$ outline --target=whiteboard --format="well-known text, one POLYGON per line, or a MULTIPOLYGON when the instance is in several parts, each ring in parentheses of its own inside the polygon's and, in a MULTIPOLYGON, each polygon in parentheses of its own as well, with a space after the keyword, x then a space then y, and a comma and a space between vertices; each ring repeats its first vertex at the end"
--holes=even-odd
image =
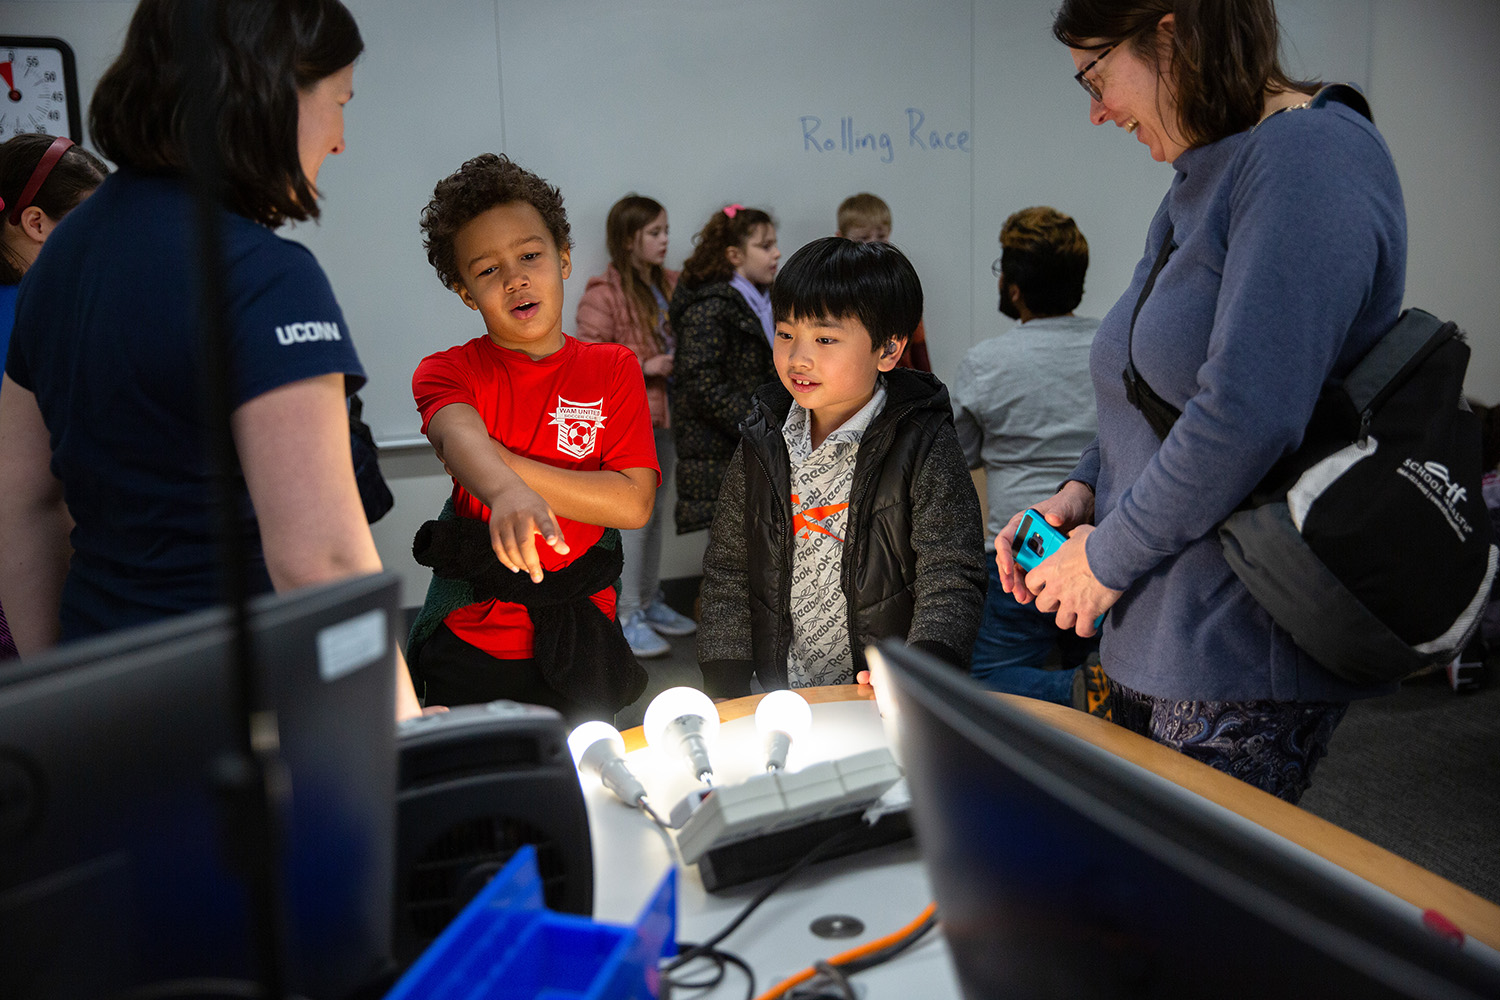
MULTIPOLYGON (((1174 173, 1118 129, 1092 127, 1066 51, 1049 37, 1054 4, 1035 0, 649 0, 555 0, 523 6, 503 0, 348 0, 366 40, 347 114, 347 151, 322 167, 323 219, 283 231, 310 246, 328 272, 367 370, 366 417, 386 446, 419 438, 409 379, 421 357, 481 334, 480 320, 436 280, 421 246, 418 218, 437 180, 480 151, 504 152, 560 187, 574 228, 574 272, 566 287, 565 328, 569 329, 584 283, 607 264, 602 231, 609 206, 630 190, 664 203, 673 228, 668 266, 678 266, 707 215, 729 201, 766 208, 777 218, 784 253, 834 230, 837 202, 866 189, 883 197, 894 211, 893 240, 911 256, 923 281, 931 355, 938 375, 949 378, 966 348, 1010 325, 997 314, 991 264, 1003 218, 1026 205, 1050 204, 1076 217, 1091 246, 1091 264, 1080 314, 1101 316, 1118 296, 1143 248, 1145 228, 1174 173)), ((1468 325, 1475 351, 1469 383, 1486 402, 1500 395, 1500 282, 1500 198, 1500 138, 1487 104, 1500 85, 1500 6, 1440 0, 1414 5, 1378 0, 1283 0, 1278 5, 1290 71, 1365 86, 1400 170, 1412 221, 1408 300, 1468 325)), ((0 21, 9 33, 61 35, 73 45, 86 92, 117 52, 132 0, 0 0, 0 21)))

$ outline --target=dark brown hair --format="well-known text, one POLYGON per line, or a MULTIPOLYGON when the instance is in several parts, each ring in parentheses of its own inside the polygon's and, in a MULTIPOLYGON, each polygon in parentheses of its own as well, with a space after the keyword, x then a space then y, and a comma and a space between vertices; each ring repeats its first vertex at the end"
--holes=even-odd
POLYGON ((190 33, 185 10, 188 0, 141 0, 129 25, 121 53, 101 78, 90 106, 89 129, 100 152, 118 164, 151 174, 181 174, 186 168, 188 113, 197 58, 207 58, 214 83, 207 97, 214 111, 216 145, 223 165, 226 208, 273 228, 288 220, 302 221, 319 216, 315 191, 302 169, 298 148, 299 93, 354 62, 364 45, 353 16, 339 0, 220 0, 207 54, 199 54, 200 41, 190 33))
MULTIPOLYGON (((68 147, 28 204, 40 208, 51 220, 60 221, 101 183, 109 171, 101 159, 79 146, 68 147)), ((37 165, 54 141, 54 136, 37 133, 27 133, 14 136, 0 145, 0 198, 4 203, 3 216, 8 216, 16 206, 37 165)), ((4 250, 0 255, 0 284, 18 284, 25 266, 1 240, 4 250)))
POLYGON ((1279 27, 1272 0, 1062 0, 1052 27, 1054 38, 1068 47, 1097 50, 1116 44, 1127 44, 1144 59, 1158 67, 1158 78, 1165 81, 1175 99, 1181 138, 1189 147, 1205 145, 1253 127, 1262 117, 1267 93, 1318 89, 1318 81, 1292 81, 1279 64, 1279 27), (1167 14, 1175 15, 1169 48, 1157 25, 1167 14))
POLYGON ((1072 218, 1050 207, 1038 206, 1020 210, 1006 219, 1000 231, 1001 265, 1005 278, 1019 289, 1030 312, 1040 317, 1059 316, 1071 313, 1082 299, 1089 256, 1087 241, 1072 218))
POLYGON ((431 200, 421 213, 421 227, 428 259, 445 286, 457 290, 461 279, 455 253, 455 240, 459 231, 476 217, 492 208, 514 202, 527 202, 539 212, 559 252, 572 248, 570 229, 560 191, 535 174, 502 155, 486 153, 467 160, 457 171, 437 183, 431 200))
POLYGON ((661 310, 652 288, 658 290, 665 299, 671 295, 662 266, 655 264, 650 265, 648 276, 644 279, 634 265, 632 251, 636 236, 666 211, 655 199, 630 193, 613 205, 606 220, 606 245, 611 260, 620 277, 628 305, 647 342, 662 348, 659 330, 661 310))
POLYGON ((723 210, 715 212, 694 238, 694 251, 684 263, 680 281, 688 288, 729 280, 735 271, 729 261, 726 252, 732 247, 745 248, 761 226, 775 227, 775 222, 769 214, 761 210, 735 205, 733 218, 723 210))

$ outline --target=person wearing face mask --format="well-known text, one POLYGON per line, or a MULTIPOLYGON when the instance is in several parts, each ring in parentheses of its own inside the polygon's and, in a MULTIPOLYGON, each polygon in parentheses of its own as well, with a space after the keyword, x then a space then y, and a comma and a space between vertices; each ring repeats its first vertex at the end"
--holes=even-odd
POLYGON ((1052 34, 1070 50, 1074 78, 1087 93, 1090 122, 1117 126, 1120 140, 1139 143, 1174 171, 1128 288, 1101 322, 1090 357, 1100 432, 1058 493, 1035 505, 1069 540, 1028 574, 1019 572, 1007 546, 996 550, 1001 588, 1056 614, 1058 624, 1091 636, 1097 616, 1106 611, 1101 653, 1114 721, 1288 801, 1297 802, 1350 701, 1391 690, 1343 681, 1302 651, 1254 599, 1226 561, 1216 528, 1302 439, 1323 388, 1342 379, 1397 319, 1404 294, 1408 236, 1400 183, 1389 151, 1354 89, 1291 79, 1280 66, 1277 18, 1272 0, 1062 0, 1052 34))
MULTIPOLYGON (((238 466, 239 523, 248 551, 245 585, 250 594, 287 591, 381 570, 354 478, 346 397, 366 379, 325 272, 307 249, 274 233, 284 222, 318 218, 318 174, 328 156, 344 150, 343 108, 353 95, 354 63, 364 45, 352 15, 338 0, 266 5, 254 0, 220 0, 207 52, 190 35, 185 0, 141 0, 127 29, 121 54, 101 77, 90 108, 89 132, 100 152, 120 166, 51 236, 20 289, 0 408, 0 592, 21 655, 215 605, 221 600, 216 473, 203 412, 204 349, 198 291, 200 259, 184 112, 197 58, 209 63, 220 163, 223 296, 233 374, 232 430, 238 466)), ((420 713, 404 660, 398 654, 395 713, 402 718, 420 713)))
POLYGON ((1088 243, 1073 219, 1049 206, 1022 208, 1005 220, 998 237, 1002 252, 992 268, 998 280, 999 312, 1016 322, 1010 330, 971 347, 960 363, 951 387, 956 430, 970 467, 986 469, 988 520, 986 534, 990 580, 982 621, 971 659, 971 675, 989 689, 1102 711, 1099 685, 1104 677, 1096 665, 1097 637, 1084 638, 1057 625, 1053 615, 1017 601, 1000 587, 993 552, 1010 538, 1001 534, 1009 514, 1052 496, 1097 432, 1093 387, 1088 374, 1088 357, 1098 320, 1073 315, 1082 298, 1089 259, 1088 243), (1045 669, 1055 659, 1063 669, 1045 669))

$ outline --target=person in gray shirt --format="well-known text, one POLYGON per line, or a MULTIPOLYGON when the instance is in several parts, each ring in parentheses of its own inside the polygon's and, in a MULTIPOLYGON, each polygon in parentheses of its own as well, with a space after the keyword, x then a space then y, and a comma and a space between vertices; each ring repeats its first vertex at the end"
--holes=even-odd
POLYGON ((1082 297, 1089 245, 1072 218, 1050 207, 1030 207, 1010 215, 998 235, 1003 252, 993 267, 998 279, 1000 312, 1018 322, 1013 328, 972 347, 963 358, 951 388, 957 433, 971 468, 986 468, 988 509, 986 532, 990 583, 979 634, 973 649, 971 674, 988 688, 1086 708, 1087 674, 1078 670, 1099 642, 1056 627, 1053 615, 1039 612, 1033 604, 1020 604, 1000 587, 994 557, 997 538, 1012 513, 1053 495, 1097 433, 1094 388, 1089 375, 1089 352, 1099 320, 1072 315, 1082 297), (1065 670, 1043 669, 1054 651, 1065 670))

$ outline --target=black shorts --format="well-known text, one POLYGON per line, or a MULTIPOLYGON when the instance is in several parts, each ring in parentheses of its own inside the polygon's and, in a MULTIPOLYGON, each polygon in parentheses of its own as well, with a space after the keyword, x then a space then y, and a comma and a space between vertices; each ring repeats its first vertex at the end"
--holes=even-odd
POLYGON ((414 678, 425 705, 457 706, 503 699, 555 708, 570 722, 599 717, 563 696, 547 683, 535 659, 503 659, 492 656, 456 636, 445 624, 440 624, 420 648, 417 662, 412 664, 414 678))

